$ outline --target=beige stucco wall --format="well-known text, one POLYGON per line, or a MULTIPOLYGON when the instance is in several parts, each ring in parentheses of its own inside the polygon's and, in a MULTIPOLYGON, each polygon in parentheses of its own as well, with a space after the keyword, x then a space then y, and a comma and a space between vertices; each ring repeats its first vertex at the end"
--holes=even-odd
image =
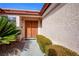
POLYGON ((79 54, 79 4, 65 4, 65 5, 58 9, 57 11, 53 12, 53 9, 52 12, 47 15, 47 16, 43 18, 42 24, 41 33, 42 34, 50 38, 51 38, 51 39, 53 43, 62 45, 73 50, 78 52, 79 54))

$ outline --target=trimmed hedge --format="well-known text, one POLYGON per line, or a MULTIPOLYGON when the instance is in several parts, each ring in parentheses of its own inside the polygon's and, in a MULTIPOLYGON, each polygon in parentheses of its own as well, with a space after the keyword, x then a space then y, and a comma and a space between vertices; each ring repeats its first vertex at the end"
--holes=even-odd
POLYGON ((36 38, 37 36, 37 41, 42 52, 45 53, 45 46, 48 45, 52 44, 52 43, 49 39, 42 35, 37 35, 36 38))
POLYGON ((77 53, 69 49, 59 45, 49 45, 45 47, 45 54, 49 56, 79 56, 77 53))
POLYGON ((44 55, 53 56, 79 56, 77 53, 69 49, 59 45, 52 44, 52 42, 50 41, 51 40, 42 35, 37 35, 36 38, 37 36, 37 41, 42 52, 46 54, 44 55))

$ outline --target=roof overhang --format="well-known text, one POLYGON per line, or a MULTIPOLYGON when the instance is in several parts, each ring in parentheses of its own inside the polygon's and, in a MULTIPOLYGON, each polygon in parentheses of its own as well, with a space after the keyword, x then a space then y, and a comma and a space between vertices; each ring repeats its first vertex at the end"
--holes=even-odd
POLYGON ((5 9, 1 9, 0 7, 0 14, 4 14, 15 15, 31 15, 42 16, 43 14, 50 5, 50 3, 45 3, 43 7, 40 12, 38 11, 31 11, 21 10, 17 10, 5 9))
POLYGON ((17 10, 5 9, 0 9, 0 14, 6 14, 19 15, 39 15, 39 12, 35 11, 27 11, 21 10, 17 10))
POLYGON ((48 8, 51 4, 52 3, 45 3, 39 14, 41 15, 45 14, 44 13, 48 8))

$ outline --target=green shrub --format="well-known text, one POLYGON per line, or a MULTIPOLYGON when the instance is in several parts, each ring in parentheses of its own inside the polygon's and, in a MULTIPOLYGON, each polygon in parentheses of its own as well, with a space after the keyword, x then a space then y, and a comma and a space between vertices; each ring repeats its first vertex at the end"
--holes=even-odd
POLYGON ((53 43, 53 46, 51 41, 49 41, 51 40, 42 35, 37 35, 37 41, 42 52, 46 54, 44 55, 51 56, 79 56, 76 52, 69 49, 65 47, 58 45, 54 45, 53 43))
POLYGON ((69 49, 59 45, 49 45, 45 47, 45 54, 49 56, 79 56, 77 53, 69 49))
POLYGON ((42 35, 37 35, 36 38, 37 36, 37 41, 42 52, 44 53, 45 51, 45 46, 48 45, 52 44, 52 42, 50 41, 51 40, 42 35))
POLYGON ((20 34, 20 30, 18 29, 17 28, 15 24, 11 22, 8 21, 8 17, 6 16, 0 16, 0 44, 9 44, 13 41, 16 41, 17 34, 18 36, 20 34))

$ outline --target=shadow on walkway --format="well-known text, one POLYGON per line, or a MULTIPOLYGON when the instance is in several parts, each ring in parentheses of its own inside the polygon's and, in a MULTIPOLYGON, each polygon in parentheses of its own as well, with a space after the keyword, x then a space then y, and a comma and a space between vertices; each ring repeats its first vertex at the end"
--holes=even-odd
POLYGON ((29 42, 27 42, 24 40, 25 41, 18 42, 18 41, 10 43, 12 44, 6 45, 0 45, 0 56, 16 56, 14 55, 19 56, 22 51, 23 51, 25 45, 25 48, 29 49, 29 42), (28 44, 25 44, 26 43, 28 44))

